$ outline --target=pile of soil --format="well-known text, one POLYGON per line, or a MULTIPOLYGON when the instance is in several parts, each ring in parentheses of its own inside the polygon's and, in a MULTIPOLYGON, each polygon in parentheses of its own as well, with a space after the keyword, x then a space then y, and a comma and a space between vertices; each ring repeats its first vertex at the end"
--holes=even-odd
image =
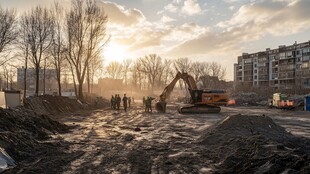
MULTIPOLYGON (((50 168, 51 170, 60 171, 61 167, 66 165, 79 154, 75 153, 70 154, 65 151, 69 145, 65 142, 58 142, 56 143, 50 142, 50 135, 67 132, 69 127, 51 119, 45 115, 39 115, 32 111, 22 108, 12 110, 10 109, 0 109, 0 147, 5 149, 6 152, 17 162, 17 166, 14 168, 6 171, 3 173, 23 173, 24 170, 35 173, 44 173, 44 166, 55 166, 50 168), (62 156, 63 160, 58 160, 58 156, 62 156), (31 168, 26 167, 31 165, 31 168)), ((54 171, 48 171, 52 173, 54 171)))
POLYGON ((20 161, 30 156, 34 156, 34 149, 40 145, 39 141, 45 140, 49 138, 49 135, 54 134, 67 132, 69 129, 69 127, 65 125, 51 119, 45 115, 39 115, 29 110, 22 109, 8 110, 4 109, 0 109, 0 147, 4 148, 11 157, 16 161, 20 161))
POLYGON ((305 138, 295 136, 289 133, 282 127, 273 122, 272 118, 265 116, 255 116, 240 115, 229 116, 206 130, 197 142, 207 148, 204 155, 208 158, 213 159, 214 167, 217 173, 279 173, 284 172, 293 173, 297 172, 310 173, 310 140, 305 138))
POLYGON ((39 114, 53 114, 71 112, 82 109, 84 107, 83 106, 79 101, 75 99, 71 99, 67 97, 57 96, 46 95, 42 95, 42 96, 31 97, 27 98, 25 102, 24 103, 25 108, 30 109, 34 111, 39 114))
POLYGON ((232 94, 231 98, 236 100, 236 105, 243 106, 249 106, 268 105, 268 98, 270 97, 266 96, 258 95, 258 94, 253 92, 245 93, 241 92, 241 93, 232 94))

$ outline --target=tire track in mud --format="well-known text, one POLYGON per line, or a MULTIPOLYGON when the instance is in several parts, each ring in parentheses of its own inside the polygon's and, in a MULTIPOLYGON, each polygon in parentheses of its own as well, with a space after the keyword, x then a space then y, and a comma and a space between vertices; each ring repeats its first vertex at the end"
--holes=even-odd
MULTIPOLYGON (((214 115, 210 115, 209 118, 199 115, 196 117, 189 115, 180 115, 171 109, 167 114, 151 113, 144 113, 143 108, 139 107, 134 107, 126 113, 124 111, 104 110, 97 111, 92 114, 80 117, 80 120, 75 119, 74 125, 79 125, 69 134, 64 136, 64 140, 73 143, 69 151, 77 151, 79 150, 84 152, 83 156, 71 162, 65 173, 167 173, 171 172, 182 173, 187 173, 198 172, 204 167, 199 164, 205 164, 201 155, 197 154, 197 150, 194 144, 195 140, 199 137, 199 132, 204 128, 206 123, 211 124, 219 119, 214 115), (187 165, 195 162, 196 160, 197 164, 187 165)), ((70 121, 64 123, 72 124, 70 121)))

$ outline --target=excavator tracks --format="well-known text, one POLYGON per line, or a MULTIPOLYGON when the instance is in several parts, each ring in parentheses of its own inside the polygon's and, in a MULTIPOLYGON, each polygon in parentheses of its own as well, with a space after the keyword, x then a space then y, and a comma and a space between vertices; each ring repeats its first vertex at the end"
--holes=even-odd
POLYGON ((190 105, 183 105, 179 107, 178 112, 182 114, 203 114, 214 113, 218 113, 222 110, 221 109, 219 106, 209 105, 202 104, 200 105, 194 105, 188 104, 190 105))

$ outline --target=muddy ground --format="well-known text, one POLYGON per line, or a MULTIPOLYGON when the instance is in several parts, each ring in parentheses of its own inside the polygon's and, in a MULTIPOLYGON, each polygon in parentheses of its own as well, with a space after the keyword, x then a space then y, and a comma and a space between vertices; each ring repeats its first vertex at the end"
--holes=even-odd
MULTIPOLYGON (((81 111, 71 115, 56 116, 55 119, 73 128, 69 133, 51 135, 51 139, 40 142, 53 144, 53 148, 57 147, 57 154, 48 157, 44 154, 39 154, 32 161, 22 162, 13 169, 4 173, 139 173, 153 173, 157 174, 172 173, 277 173, 285 172, 290 173, 309 173, 310 148, 310 114, 302 111, 287 111, 257 107, 223 107, 220 114, 182 115, 177 113, 175 105, 169 106, 166 115, 155 112, 146 114, 138 103, 127 112, 107 109, 101 109, 93 111, 81 111), (236 117, 231 117, 223 122, 217 122, 228 116, 232 116, 237 114, 243 114, 236 117), (255 120, 248 119, 247 115, 251 115, 255 120), (277 125, 283 126, 286 130, 277 125)), ((49 155, 50 151, 45 153, 49 155)))

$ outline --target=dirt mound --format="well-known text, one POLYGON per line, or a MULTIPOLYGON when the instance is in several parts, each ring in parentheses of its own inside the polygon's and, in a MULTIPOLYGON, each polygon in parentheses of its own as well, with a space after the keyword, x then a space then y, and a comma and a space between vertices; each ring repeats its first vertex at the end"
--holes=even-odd
POLYGON ((81 103, 77 100, 75 99, 71 99, 67 97, 56 96, 46 95, 42 95, 44 96, 31 97, 27 98, 25 102, 25 108, 30 109, 34 111, 39 114, 53 114, 70 112, 82 109, 83 107, 81 103))
POLYGON ((16 161, 20 161, 28 157, 33 155, 36 148, 40 146, 39 141, 44 140, 48 138, 50 134, 62 133, 68 131, 68 126, 65 125, 51 119, 48 116, 35 114, 33 111, 22 109, 10 110, 0 109, 0 147, 4 148, 11 157, 16 161))
POLYGON ((248 106, 248 105, 252 106, 263 105, 268 105, 268 96, 263 96, 253 92, 246 93, 240 92, 242 93, 232 94, 231 98, 235 99, 236 103, 236 105, 243 105, 248 106))
POLYGON ((310 158, 310 140, 300 137, 296 137, 289 133, 282 127, 274 123, 272 119, 266 116, 257 116, 236 115, 227 117, 213 126, 207 129, 199 139, 198 142, 207 148, 205 154, 214 160, 216 171, 219 173, 255 173, 253 172, 264 173, 299 172, 306 173, 310 173, 310 166, 309 162, 310 158))

